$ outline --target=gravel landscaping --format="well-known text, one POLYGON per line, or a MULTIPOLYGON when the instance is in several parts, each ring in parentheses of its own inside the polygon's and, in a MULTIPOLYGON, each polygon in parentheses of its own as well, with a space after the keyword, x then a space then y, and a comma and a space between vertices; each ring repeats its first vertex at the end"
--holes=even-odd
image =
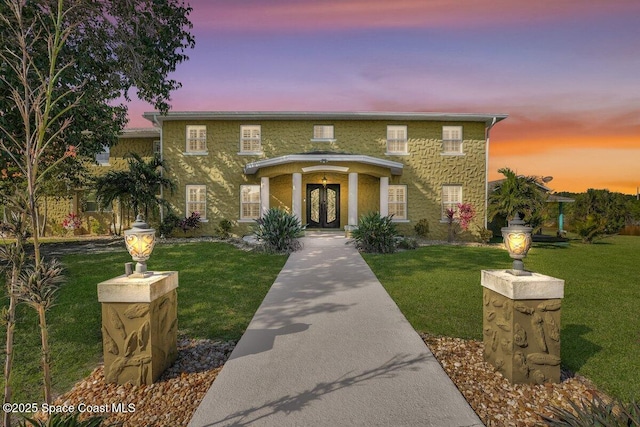
MULTIPOLYGON (((96 405, 109 407, 113 404, 135 405, 135 412, 106 413, 108 423, 118 423, 124 427, 145 426, 170 427, 185 426, 234 348, 235 342, 215 342, 207 340, 179 339, 179 354, 177 362, 154 384, 147 386, 105 384, 102 367, 97 368, 86 378, 75 385, 72 390, 55 400, 57 405, 96 405)), ((424 335, 423 339, 483 422, 488 426, 513 426, 524 427, 541 425, 542 421, 538 414, 549 415, 548 406, 570 407, 569 400, 577 402, 598 393, 594 386, 584 378, 564 373, 561 384, 529 385, 512 385, 483 360, 483 346, 482 342, 424 335)))

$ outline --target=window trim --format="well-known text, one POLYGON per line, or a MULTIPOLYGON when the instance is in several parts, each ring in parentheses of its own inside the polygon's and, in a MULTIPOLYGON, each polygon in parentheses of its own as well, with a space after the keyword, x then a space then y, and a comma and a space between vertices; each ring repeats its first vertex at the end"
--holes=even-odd
MULTIPOLYGON (((332 124, 315 124, 317 125, 313 125, 313 132, 311 140, 313 142, 334 142, 336 141, 335 136, 335 126, 332 124), (321 138, 316 137, 316 128, 321 128, 319 127, 326 128, 331 128, 331 136, 329 137, 319 137, 321 138)), ((324 131, 323 134, 324 136, 324 131)))
POLYGON ((445 213, 446 209, 453 205, 456 209, 456 216, 453 216, 455 220, 457 217, 457 205, 463 202, 463 186, 460 184, 443 184, 441 191, 441 222, 448 223, 448 220, 445 213), (447 202, 445 208, 445 188, 455 188, 459 189, 459 199, 454 202, 447 202))
MULTIPOLYGON (((208 154, 207 139, 207 125, 185 125, 185 150, 184 154, 189 155, 201 155, 208 154), (189 135, 191 130, 198 130, 198 132, 204 129, 204 140, 203 142, 204 146, 204 150, 194 150, 190 149, 190 142, 192 141, 189 135)), ((196 137, 197 140, 201 139, 201 137, 196 137)))
POLYGON ((206 213, 207 209, 207 186, 203 184, 189 184, 185 186, 185 216, 188 217, 190 216, 192 212, 199 212, 200 216, 202 222, 206 222, 207 217, 206 213), (202 189, 204 192, 204 199, 202 202, 198 201, 190 201, 190 189, 202 189), (190 209, 190 205, 196 203, 203 203, 205 209, 201 210, 190 209))
POLYGON ((408 125, 387 125, 386 148, 386 155, 405 155, 409 154, 408 139, 408 125), (401 128, 402 128, 404 132, 404 142, 398 138, 390 139, 389 134, 391 130, 396 131, 401 128), (390 143, 404 143, 404 150, 399 151, 390 149, 390 143))
POLYGON ((464 141, 463 134, 463 126, 442 126, 442 155, 464 155, 464 151, 463 142, 464 141), (459 139, 445 139, 445 132, 448 131, 450 132, 454 130, 459 131, 459 139), (458 148, 457 150, 446 150, 448 142, 450 144, 456 144, 458 148))
MULTIPOLYGON (((407 191, 408 189, 406 184, 401 184, 397 185, 388 185, 388 204, 387 209, 390 216, 392 212, 391 206, 403 206, 404 214, 402 217, 400 217, 394 214, 392 220, 400 222, 408 220, 408 196, 407 191), (391 194, 391 189, 396 190, 400 188, 404 189, 403 190, 403 202, 393 202, 389 201, 391 194)), ((396 195, 397 198, 397 192, 396 195)))
POLYGON ((262 139, 261 125, 240 125, 240 131, 239 154, 243 155, 248 154, 250 155, 261 154, 263 153, 262 143, 262 139), (254 141, 257 139, 259 150, 244 150, 243 143, 246 141, 254 141), (244 129, 256 129, 257 127, 258 133, 258 138, 250 138, 252 137, 247 138, 243 137, 243 133, 244 129))
POLYGON ((247 222, 254 221, 260 218, 261 200, 261 188, 260 184, 241 184, 240 187, 240 207, 239 218, 241 222, 247 222), (254 191, 257 187, 257 196, 258 194, 257 202, 248 201, 246 202, 243 200, 244 188, 248 188, 256 187, 254 189, 254 191), (248 216, 244 216, 244 206, 248 204, 257 204, 257 210, 258 214, 256 217, 248 216))

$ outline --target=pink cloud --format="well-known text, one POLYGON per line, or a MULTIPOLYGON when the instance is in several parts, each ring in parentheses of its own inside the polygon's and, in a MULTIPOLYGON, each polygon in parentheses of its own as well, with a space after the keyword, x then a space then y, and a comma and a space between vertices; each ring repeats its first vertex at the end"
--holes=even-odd
POLYGON ((526 3, 510 0, 495 0, 491 2, 475 0, 458 2, 430 0, 335 0, 313 1, 286 0, 282 1, 221 1, 195 0, 191 2, 195 12, 192 17, 196 27, 245 33, 259 31, 317 31, 419 27, 424 28, 458 28, 481 27, 498 25, 511 26, 544 21, 561 22, 568 17, 585 16, 601 16, 622 11, 636 12, 640 10, 640 4, 633 0, 612 2, 605 0, 596 0, 586 3, 582 0, 540 0, 526 3))

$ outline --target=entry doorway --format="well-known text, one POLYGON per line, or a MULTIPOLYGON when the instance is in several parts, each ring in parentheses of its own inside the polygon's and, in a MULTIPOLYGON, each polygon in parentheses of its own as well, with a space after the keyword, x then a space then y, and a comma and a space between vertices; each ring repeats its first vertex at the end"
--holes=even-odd
POLYGON ((307 184, 306 210, 308 226, 310 228, 340 228, 340 184, 307 184))

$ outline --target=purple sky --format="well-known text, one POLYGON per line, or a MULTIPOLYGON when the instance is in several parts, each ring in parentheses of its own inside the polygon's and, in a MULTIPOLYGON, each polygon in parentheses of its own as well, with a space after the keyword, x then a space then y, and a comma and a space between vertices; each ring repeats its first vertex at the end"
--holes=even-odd
MULTIPOLYGON (((320 111, 405 111, 506 113, 511 116, 491 131, 490 179, 499 178, 497 168, 509 167, 525 175, 555 176, 549 185, 557 191, 583 191, 589 188, 602 188, 634 194, 640 183, 640 0, 495 0, 489 1, 397 0, 191 0, 196 48, 189 53, 190 60, 180 65, 174 76, 184 86, 172 96, 173 111, 211 110, 320 111)), ((151 126, 140 114, 153 109, 147 103, 130 103, 130 127, 151 126)))

